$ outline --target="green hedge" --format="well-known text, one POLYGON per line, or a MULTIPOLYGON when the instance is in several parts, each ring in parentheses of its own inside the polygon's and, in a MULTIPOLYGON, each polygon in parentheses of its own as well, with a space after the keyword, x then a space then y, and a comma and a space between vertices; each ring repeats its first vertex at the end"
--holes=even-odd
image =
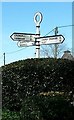
POLYGON ((29 97, 25 98, 23 103, 22 104, 21 115, 21 119, 24 120, 73 120, 74 118, 74 107, 68 102, 70 101, 68 101, 63 97, 58 95, 56 96, 50 96, 52 97, 48 96, 44 96, 40 95, 42 96, 37 96, 29 97))
POLYGON ((20 113, 18 112, 13 112, 7 109, 3 109, 2 118, 2 120, 20 120, 20 113))
POLYGON ((73 99, 74 89, 74 61, 65 60, 61 59, 26 59, 28 60, 24 60, 20 61, 7 65, 3 67, 2 68, 3 72, 2 73, 2 83, 3 81, 2 90, 2 95, 3 109, 9 109, 11 111, 20 111, 22 107, 22 103, 23 103, 25 97, 36 96, 40 95, 42 93, 47 93, 53 91, 55 92, 58 91, 63 94, 70 103, 73 99))
POLYGON ((58 95, 56 96, 45 96, 41 95, 39 96, 33 96, 25 97, 22 103, 22 106, 20 111, 18 112, 16 112, 12 111, 14 112, 7 110, 3 110, 3 115, 2 120, 60 120, 58 119, 63 120, 74 120, 74 107, 63 97, 58 95))

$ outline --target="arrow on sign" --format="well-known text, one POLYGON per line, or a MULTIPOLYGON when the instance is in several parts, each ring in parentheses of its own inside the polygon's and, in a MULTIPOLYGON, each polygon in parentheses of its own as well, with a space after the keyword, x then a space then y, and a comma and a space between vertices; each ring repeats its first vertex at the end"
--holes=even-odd
POLYGON ((13 33, 10 37, 12 40, 17 41, 27 41, 27 42, 31 41, 35 41, 35 38, 36 34, 24 33, 13 33))
POLYGON ((40 42, 40 45, 44 45, 53 44, 57 44, 61 43, 66 39, 61 35, 56 35, 54 36, 48 36, 36 38, 37 39, 35 40, 40 42))

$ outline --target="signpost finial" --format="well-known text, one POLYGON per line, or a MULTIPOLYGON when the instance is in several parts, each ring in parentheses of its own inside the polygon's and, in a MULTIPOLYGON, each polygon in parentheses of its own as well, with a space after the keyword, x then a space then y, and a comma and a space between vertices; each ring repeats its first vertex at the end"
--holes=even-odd
POLYGON ((39 27, 41 22, 42 22, 43 17, 41 12, 36 12, 38 13, 35 13, 34 17, 34 21, 37 27, 38 26, 39 27))

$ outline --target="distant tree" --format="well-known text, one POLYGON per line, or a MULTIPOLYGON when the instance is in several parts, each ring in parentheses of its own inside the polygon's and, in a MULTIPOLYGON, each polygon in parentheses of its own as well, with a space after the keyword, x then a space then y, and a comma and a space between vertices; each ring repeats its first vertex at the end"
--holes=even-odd
MULTIPOLYGON (((47 45, 41 46, 42 50, 41 48, 41 56, 46 57, 46 58, 53 57, 54 59, 55 55, 55 49, 54 44, 52 45, 47 45)), ((57 46, 57 59, 59 56, 60 58, 62 54, 66 49, 67 51, 67 48, 65 44, 66 43, 61 43, 63 44, 57 44, 56 48, 57 46)))

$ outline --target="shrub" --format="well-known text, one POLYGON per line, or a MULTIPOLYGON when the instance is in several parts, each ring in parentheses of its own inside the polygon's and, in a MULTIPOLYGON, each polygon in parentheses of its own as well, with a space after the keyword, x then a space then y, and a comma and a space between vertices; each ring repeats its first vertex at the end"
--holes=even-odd
POLYGON ((3 109, 2 116, 2 120, 20 120, 20 114, 17 112, 13 112, 7 109, 3 109))
POLYGON ((46 96, 40 95, 42 96, 38 96, 30 97, 32 96, 25 98, 25 99, 22 104, 21 113, 21 119, 24 120, 60 120, 58 119, 63 120, 73 120, 74 118, 74 107, 72 106, 71 105, 64 97, 58 95, 56 96, 46 96))
POLYGON ((42 92, 57 91, 64 92, 64 96, 66 96, 68 100, 69 98, 71 102, 73 98, 74 97, 72 97, 74 93, 74 61, 65 60, 59 59, 26 59, 28 60, 24 60, 20 61, 7 65, 3 67, 2 68, 2 83, 3 81, 2 90, 2 98, 3 108, 9 109, 11 111, 20 111, 22 106, 22 103, 25 97, 32 96, 36 96, 42 92))

